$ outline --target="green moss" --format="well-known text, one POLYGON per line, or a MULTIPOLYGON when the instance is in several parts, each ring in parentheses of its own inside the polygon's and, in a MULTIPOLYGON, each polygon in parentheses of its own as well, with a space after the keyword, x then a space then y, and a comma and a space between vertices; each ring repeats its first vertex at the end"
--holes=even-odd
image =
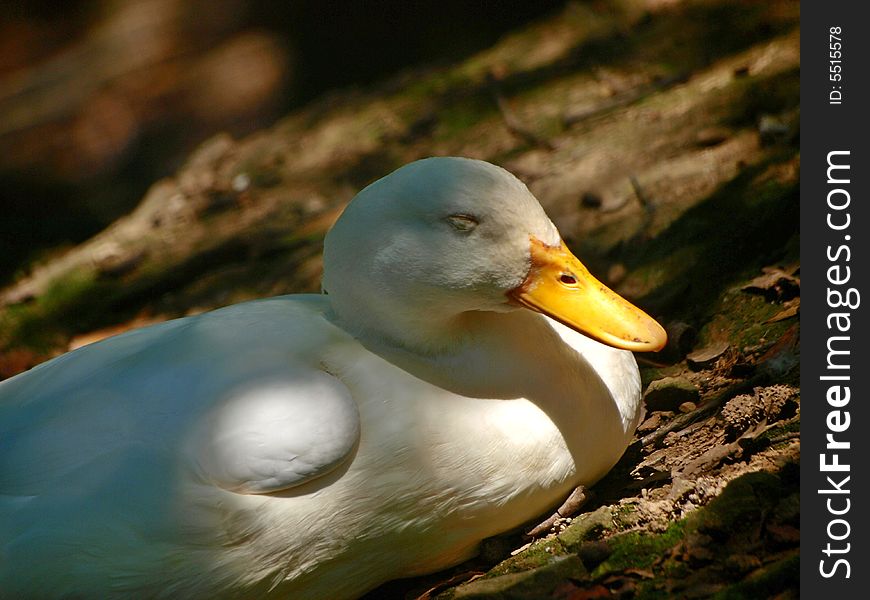
POLYGON ((570 551, 577 551, 584 541, 600 538, 606 532, 614 527, 612 509, 608 506, 602 506, 595 511, 578 516, 557 538, 564 548, 570 551))
POLYGON ((757 570, 744 580, 713 596, 714 600, 743 600, 747 598, 771 598, 786 590, 799 588, 800 568, 799 552, 796 550, 788 556, 778 561, 757 570))
POLYGON ((507 574, 520 572, 544 566, 551 562, 555 556, 561 556, 566 554, 566 549, 558 539, 547 538, 534 543, 524 551, 501 562, 487 573, 486 578, 503 576, 507 574))
POLYGON ((800 514, 800 492, 795 492, 783 498, 777 505, 772 521, 778 523, 793 523, 799 526, 800 514))
MULTIPOLYGON (((747 293, 736 287, 723 293, 720 299, 714 306, 714 316, 701 330, 699 338, 701 344, 724 338, 729 340, 732 345, 738 349, 755 346, 762 343, 775 341, 793 324, 793 320, 784 320, 772 323, 766 322, 783 309, 782 305, 766 301, 762 296, 747 293)), ((747 281, 751 278, 747 276, 743 281, 747 281)))
POLYGON ((627 529, 636 526, 641 519, 641 517, 636 507, 637 505, 637 501, 631 501, 619 506, 614 514, 613 519, 617 527, 621 529, 627 529))
POLYGON ((732 333, 754 339, 763 336, 765 331, 784 331, 790 324, 786 322, 769 325, 762 323, 778 311, 778 306, 739 291, 739 286, 759 274, 762 267, 784 256, 784 250, 797 230, 799 219, 798 184, 796 177, 788 176, 782 181, 773 175, 778 169, 791 174, 795 149, 789 149, 761 164, 746 168, 710 196, 685 212, 649 243, 624 245, 612 258, 625 264, 630 273, 619 289, 658 314, 680 315, 688 323, 705 323, 727 306, 736 310, 725 319, 732 333))
POLYGON ((46 351, 57 345, 60 338, 83 331, 95 323, 101 313, 107 298, 111 296, 111 291, 105 283, 99 281, 94 269, 81 268, 73 270, 52 282, 46 291, 29 304, 13 306, 3 312, 0 322, 4 331, 2 343, 8 345, 17 345, 41 351, 46 351))
MULTIPOLYGON (((696 571, 679 550, 672 555, 668 551, 685 543, 690 547, 692 534, 700 531, 712 536, 722 546, 708 575, 710 583, 718 582, 722 570, 714 564, 728 555, 731 547, 744 548, 758 533, 764 520, 772 517, 792 521, 799 516, 799 495, 795 492, 787 495, 781 477, 767 472, 757 472, 744 475, 730 482, 719 496, 689 517, 671 524, 663 533, 653 534, 630 530, 606 540, 613 553, 588 576, 575 554, 585 540, 600 537, 601 533, 612 527, 612 521, 631 517, 635 512, 632 506, 604 507, 580 517, 564 532, 555 539, 543 540, 492 570, 479 586, 462 586, 455 597, 482 598, 525 598, 527 592, 540 594, 527 597, 542 597, 567 577, 576 583, 583 580, 602 581, 610 575, 630 569, 652 570, 654 577, 638 581, 634 598, 652 600, 673 597, 673 582, 682 582, 692 587, 703 586, 709 580, 695 576, 696 571)), ((770 597, 781 590, 795 588, 797 580, 797 554, 795 554, 759 569, 743 580, 718 593, 717 599, 770 597)))
POLYGON ((96 281, 96 274, 91 270, 82 268, 71 271, 64 276, 54 281, 37 301, 37 307, 48 317, 64 310, 67 306, 81 302, 94 292, 96 281))
POLYGON ((635 295, 645 295, 653 291, 671 287, 678 282, 685 280, 688 272, 698 264, 703 252, 703 245, 699 240, 696 244, 689 244, 676 248, 671 252, 639 267, 631 273, 628 283, 635 295))
POLYGON ((739 536, 744 533, 754 536, 762 519, 778 502, 782 493, 783 485, 779 477, 767 472, 760 471, 746 474, 730 482, 719 496, 712 500, 705 509, 697 512, 690 517, 691 524, 700 530, 715 536, 739 536))
POLYGON ((671 524, 666 531, 660 534, 650 534, 634 531, 627 532, 613 537, 608 541, 613 551, 609 557, 593 571, 592 576, 597 578, 612 572, 620 571, 629 568, 647 568, 668 549, 676 545, 692 527, 687 521, 683 520, 671 524))
POLYGON ((495 114, 496 110, 495 102, 489 98, 479 97, 446 106, 439 114, 439 121, 436 131, 436 137, 440 139, 451 139, 464 133, 485 119, 495 114))
POLYGON ((667 377, 675 377, 683 374, 685 369, 684 365, 678 364, 661 367, 641 367, 640 370, 642 389, 645 389, 653 381, 667 377))
POLYGON ((581 560, 575 555, 550 557, 543 565, 521 571, 509 573, 498 576, 479 579, 458 587, 450 593, 439 596, 439 598, 486 599, 525 599, 532 600, 544 597, 550 597, 559 585, 569 580, 585 579, 587 572, 581 560))
POLYGON ((408 100, 413 104, 428 103, 437 98, 458 89, 466 89, 478 85, 482 78, 482 73, 474 75, 469 68, 462 66, 444 70, 440 70, 435 73, 416 78, 403 87, 401 94, 401 98, 408 100))
POLYGON ((676 579, 682 579, 690 576, 693 572, 692 568, 685 561, 679 560, 667 560, 662 565, 661 574, 665 577, 676 579))
POLYGON ((325 231, 314 229, 301 230, 297 229, 285 235, 280 236, 277 240, 276 245, 281 248, 292 249, 309 244, 314 244, 321 245, 325 236, 325 231))

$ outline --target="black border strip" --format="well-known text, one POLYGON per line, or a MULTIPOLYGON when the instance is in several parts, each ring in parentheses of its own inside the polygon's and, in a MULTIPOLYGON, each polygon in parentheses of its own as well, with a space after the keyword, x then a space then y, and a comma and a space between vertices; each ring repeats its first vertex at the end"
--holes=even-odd
POLYGON ((870 259, 864 237, 870 236, 868 148, 870 102, 867 80, 870 75, 870 22, 858 13, 866 13, 866 3, 841 0, 802 2, 801 143, 801 428, 802 450, 801 473, 801 595, 808 598, 864 599, 868 596, 870 532, 867 527, 869 472, 867 468, 870 434, 870 362, 864 349, 870 305, 870 288, 867 284, 870 259), (848 470, 822 470, 822 455, 825 462, 849 465, 848 470), (828 447, 828 433, 835 443, 828 447))

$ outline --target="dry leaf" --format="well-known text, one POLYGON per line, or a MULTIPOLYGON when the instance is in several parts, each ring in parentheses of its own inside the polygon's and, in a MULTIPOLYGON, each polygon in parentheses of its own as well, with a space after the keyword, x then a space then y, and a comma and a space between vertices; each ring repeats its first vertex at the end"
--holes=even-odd
POLYGON ((798 297, 784 303, 785 308, 772 317, 765 321, 763 323, 768 324, 784 320, 798 315, 800 310, 800 298, 798 297))

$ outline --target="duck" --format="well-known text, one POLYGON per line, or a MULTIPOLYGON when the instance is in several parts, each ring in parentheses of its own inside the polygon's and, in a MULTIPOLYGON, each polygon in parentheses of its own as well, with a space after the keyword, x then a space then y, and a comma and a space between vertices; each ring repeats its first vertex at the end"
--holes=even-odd
POLYGON ((576 486, 594 484, 618 461, 631 439, 641 413, 641 382, 633 353, 662 349, 667 335, 655 320, 598 281, 571 252, 538 201, 521 181, 501 167, 469 158, 435 157, 409 163, 358 192, 324 239, 322 292, 254 300, 133 330, 74 350, 0 383, 0 598, 355 598, 392 579, 435 572, 473 558, 483 539, 528 523, 561 502, 576 486))

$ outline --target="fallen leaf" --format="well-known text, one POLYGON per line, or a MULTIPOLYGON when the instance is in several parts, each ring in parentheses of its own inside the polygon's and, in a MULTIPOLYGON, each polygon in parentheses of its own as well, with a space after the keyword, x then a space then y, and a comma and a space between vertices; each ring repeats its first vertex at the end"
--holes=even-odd
POLYGON ((755 278, 748 284, 740 289, 750 293, 763 294, 768 301, 782 300, 787 300, 799 296, 800 292, 800 278, 792 273, 796 272, 795 268, 791 273, 778 267, 764 267, 762 270, 764 274, 755 278))
POLYGON ((654 573, 648 570, 641 569, 635 568, 628 568, 623 572, 627 575, 632 575, 638 577, 642 579, 651 579, 655 578, 654 573))
POLYGON ((798 315, 800 308, 800 297, 797 297, 790 300, 783 304, 785 308, 772 317, 765 321, 763 323, 768 324, 784 320, 798 315))
POLYGON ((687 363, 692 370, 703 370, 713 366, 716 362, 730 347, 727 342, 715 342, 711 344, 693 352, 686 357, 687 363))

